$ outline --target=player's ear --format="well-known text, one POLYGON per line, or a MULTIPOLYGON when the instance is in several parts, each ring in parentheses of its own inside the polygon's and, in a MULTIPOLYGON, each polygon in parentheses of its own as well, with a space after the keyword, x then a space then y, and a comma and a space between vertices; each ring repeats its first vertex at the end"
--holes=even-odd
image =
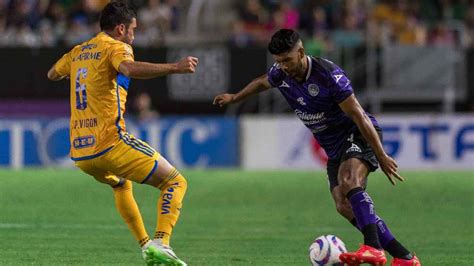
POLYGON ((301 46, 298 50, 298 55, 299 59, 303 59, 305 55, 304 50, 303 46, 302 48, 301 46))
POLYGON ((116 26, 117 33, 121 36, 125 34, 126 32, 126 28, 125 24, 120 24, 116 26))

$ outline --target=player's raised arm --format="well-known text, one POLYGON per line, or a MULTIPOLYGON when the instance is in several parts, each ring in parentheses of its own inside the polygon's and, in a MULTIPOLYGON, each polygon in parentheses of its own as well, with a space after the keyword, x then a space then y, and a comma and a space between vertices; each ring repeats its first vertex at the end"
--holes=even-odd
POLYGON ((404 178, 398 174, 398 166, 393 158, 387 155, 384 150, 380 139, 372 123, 354 95, 354 93, 339 104, 342 110, 352 119, 359 129, 359 130, 370 145, 374 152, 380 164, 382 170, 388 178, 391 183, 395 186, 395 178, 403 182, 404 178))
POLYGON ((228 104, 236 103, 241 101, 252 95, 256 94, 265 90, 272 88, 273 86, 269 83, 267 73, 253 80, 246 86, 242 90, 235 94, 227 94, 229 93, 217 95, 214 99, 213 104, 222 107, 228 104))
POLYGON ((155 63, 144 62, 134 61, 124 61, 120 63, 118 71, 131 78, 142 79, 149 79, 157 77, 164 76, 170 74, 177 74, 194 73, 198 64, 198 58, 189 56, 174 63, 161 63, 163 64, 155 63))

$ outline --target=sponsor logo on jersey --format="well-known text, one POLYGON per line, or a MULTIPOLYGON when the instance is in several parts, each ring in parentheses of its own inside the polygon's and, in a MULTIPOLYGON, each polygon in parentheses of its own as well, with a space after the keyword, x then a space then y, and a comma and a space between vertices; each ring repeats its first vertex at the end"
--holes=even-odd
POLYGON ((319 93, 319 87, 315 84, 309 84, 308 87, 308 93, 312 96, 314 97, 318 95, 319 93))
POLYGON ((355 152, 361 153, 362 151, 359 146, 355 145, 357 144, 352 143, 351 147, 346 150, 346 153, 355 152))
POLYGON ((316 124, 321 122, 325 120, 326 119, 325 114, 324 112, 316 113, 317 114, 309 113, 305 112, 298 109, 295 109, 295 113, 304 124, 307 125, 307 126, 316 124))
POLYGON ((81 51, 88 50, 90 50, 95 48, 98 46, 95 44, 88 44, 81 46, 81 51))
POLYGON ((79 61, 94 60, 100 60, 101 58, 101 52, 84 52, 80 54, 72 59, 73 62, 79 61))
POLYGON ((298 103, 301 105, 305 106, 307 104, 304 102, 304 98, 302 97, 298 97, 300 98, 297 98, 298 103))
POLYGON ((95 137, 92 135, 87 135, 89 136, 84 136, 78 137, 73 140, 73 147, 76 149, 80 149, 89 147, 94 146, 95 142, 95 137))

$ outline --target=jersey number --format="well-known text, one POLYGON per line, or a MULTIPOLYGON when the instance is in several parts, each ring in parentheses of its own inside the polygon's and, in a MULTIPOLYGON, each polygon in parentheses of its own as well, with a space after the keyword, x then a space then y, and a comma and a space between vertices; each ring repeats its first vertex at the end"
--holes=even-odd
POLYGON ((76 77, 76 85, 75 89, 76 95, 76 108, 79 110, 84 110, 87 108, 87 104, 86 85, 82 82, 81 84, 81 78, 84 79, 87 77, 87 68, 80 68, 77 70, 76 77))

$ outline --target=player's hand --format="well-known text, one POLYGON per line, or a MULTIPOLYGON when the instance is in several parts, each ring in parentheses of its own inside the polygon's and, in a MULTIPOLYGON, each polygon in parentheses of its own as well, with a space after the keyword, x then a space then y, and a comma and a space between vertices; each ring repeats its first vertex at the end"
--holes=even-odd
POLYGON ((198 58, 196 57, 188 56, 180 60, 176 63, 177 71, 177 73, 181 73, 183 74, 190 73, 194 73, 198 64, 198 58))
POLYGON ((234 102, 234 94, 220 94, 215 97, 213 103, 215 105, 219 105, 219 107, 222 107, 226 105, 234 102))
POLYGON ((404 181, 405 179, 401 176, 398 173, 398 166, 395 160, 386 154, 380 158, 378 158, 381 169, 388 178, 392 185, 395 185, 396 178, 400 181, 404 181))

